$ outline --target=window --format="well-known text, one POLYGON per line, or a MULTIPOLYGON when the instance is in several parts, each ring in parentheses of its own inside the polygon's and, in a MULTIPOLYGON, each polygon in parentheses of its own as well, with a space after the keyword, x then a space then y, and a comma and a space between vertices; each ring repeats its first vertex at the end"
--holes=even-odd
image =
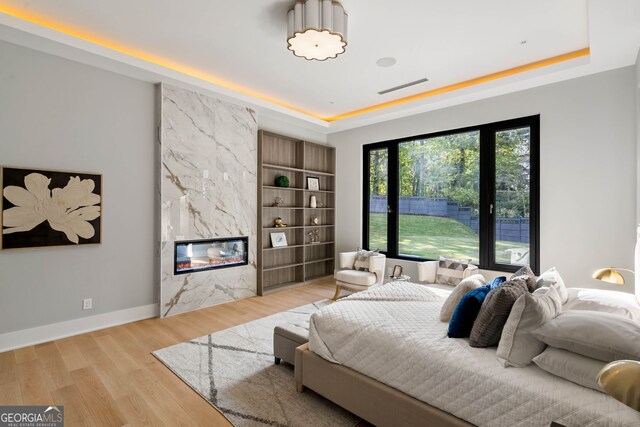
POLYGON ((538 272, 538 175, 539 115, 518 119, 368 145, 364 146, 364 172, 363 247, 378 249, 393 258, 417 260, 436 259, 441 257, 470 259, 485 269, 514 271, 523 265, 529 265, 538 272))
POLYGON ((385 147, 380 149, 373 149, 369 151, 369 182, 371 198, 369 204, 371 214, 367 232, 370 237, 370 246, 378 248, 380 251, 387 252, 387 224, 388 198, 387 194, 388 180, 388 151, 385 147))

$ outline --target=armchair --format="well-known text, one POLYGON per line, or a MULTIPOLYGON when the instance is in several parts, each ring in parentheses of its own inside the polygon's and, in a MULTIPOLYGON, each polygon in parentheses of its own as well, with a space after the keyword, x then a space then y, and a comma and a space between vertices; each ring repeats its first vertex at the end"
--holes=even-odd
POLYGON ((339 261, 341 270, 336 273, 336 292, 332 299, 335 301, 339 296, 342 288, 352 291, 359 291, 364 290, 371 286, 382 284, 384 280, 384 275, 386 260, 386 256, 383 254, 374 255, 369 258, 369 271, 364 271, 354 270, 354 265, 357 256, 357 252, 345 252, 339 254, 339 261))
MULTIPOLYGON (((418 264, 418 271, 419 281, 426 282, 431 284, 435 283, 436 279, 436 275, 439 261, 425 261, 418 264)), ((468 277, 479 272, 479 268, 474 265, 469 265, 463 272, 463 279, 468 277)))

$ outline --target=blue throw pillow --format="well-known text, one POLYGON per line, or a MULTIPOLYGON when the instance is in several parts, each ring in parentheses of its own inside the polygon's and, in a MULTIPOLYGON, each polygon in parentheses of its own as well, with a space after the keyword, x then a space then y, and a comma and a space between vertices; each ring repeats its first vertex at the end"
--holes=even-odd
POLYGON ((496 278, 487 284, 479 288, 473 290, 464 295, 456 307, 449 324, 448 333, 448 337, 453 338, 461 338, 470 336, 471 331, 475 320, 479 312, 483 302, 489 292, 507 280, 505 276, 501 276, 496 278))
POLYGON ((485 286, 489 286, 492 291, 494 289, 503 283, 507 280, 505 276, 498 276, 490 282, 485 285, 485 286))

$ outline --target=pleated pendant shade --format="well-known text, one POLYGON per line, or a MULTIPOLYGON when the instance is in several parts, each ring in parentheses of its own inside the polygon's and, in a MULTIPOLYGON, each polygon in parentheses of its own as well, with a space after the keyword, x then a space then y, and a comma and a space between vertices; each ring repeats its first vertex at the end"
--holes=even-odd
POLYGON ((307 0, 301 2, 297 2, 288 13, 288 49, 292 51, 294 55, 310 60, 317 60, 321 61, 332 58, 336 58, 339 54, 344 53, 347 42, 347 15, 339 2, 331 0, 307 0))

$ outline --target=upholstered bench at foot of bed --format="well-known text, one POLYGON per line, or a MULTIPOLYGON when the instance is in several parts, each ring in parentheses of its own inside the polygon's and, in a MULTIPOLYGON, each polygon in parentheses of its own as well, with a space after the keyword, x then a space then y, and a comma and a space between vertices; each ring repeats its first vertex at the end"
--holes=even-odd
POLYGON ((274 350, 275 364, 279 364, 281 360, 295 366, 295 348, 308 342, 309 338, 309 322, 302 322, 297 324, 287 324, 276 326, 274 330, 273 340, 274 350))

